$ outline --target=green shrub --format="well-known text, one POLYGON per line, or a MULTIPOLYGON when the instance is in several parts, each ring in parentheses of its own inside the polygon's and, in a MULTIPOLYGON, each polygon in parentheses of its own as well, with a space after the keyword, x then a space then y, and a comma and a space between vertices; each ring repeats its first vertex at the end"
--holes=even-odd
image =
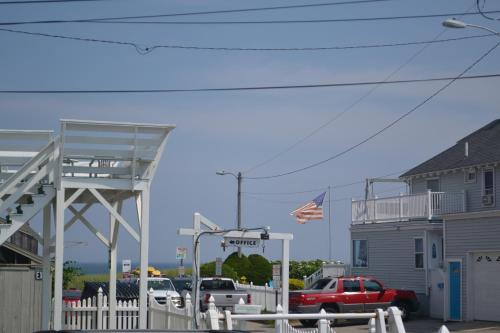
POLYGON ((252 268, 252 266, 248 258, 243 253, 240 258, 237 251, 234 252, 228 256, 224 262, 225 265, 229 265, 236 273, 238 277, 245 276, 248 278, 251 272, 252 268))
POLYGON ((253 282, 256 285, 263 285, 267 282, 272 278, 272 266, 270 262, 264 257, 258 254, 252 254, 247 257, 251 265, 251 269, 248 273, 247 277, 249 281, 253 282))
POLYGON ((293 278, 290 278, 289 281, 289 290, 300 290, 304 289, 304 282, 301 280, 293 278))
MULTIPOLYGON (((215 261, 213 261, 201 265, 200 270, 200 276, 203 277, 211 277, 215 276, 216 265, 215 261)), ((238 276, 231 266, 224 264, 222 266, 222 276, 225 277, 230 278, 234 280, 238 280, 238 276)))

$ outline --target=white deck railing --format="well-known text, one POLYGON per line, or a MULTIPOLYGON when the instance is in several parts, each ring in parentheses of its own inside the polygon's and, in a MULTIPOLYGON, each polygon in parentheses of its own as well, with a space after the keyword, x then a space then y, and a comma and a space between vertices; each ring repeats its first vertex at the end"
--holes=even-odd
POLYGON ((429 219, 438 218, 445 214, 459 213, 466 211, 466 196, 465 191, 459 192, 433 192, 429 191, 424 193, 363 200, 352 201, 352 224, 380 222, 405 221, 412 219, 429 219))

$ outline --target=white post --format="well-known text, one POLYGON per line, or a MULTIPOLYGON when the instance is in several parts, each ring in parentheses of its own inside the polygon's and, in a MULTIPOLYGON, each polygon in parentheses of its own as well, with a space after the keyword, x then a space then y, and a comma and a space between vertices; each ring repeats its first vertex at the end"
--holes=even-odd
POLYGON ((376 333, 376 322, 375 318, 371 318, 368 323, 368 333, 376 333))
POLYGON ((428 190, 428 219, 431 220, 433 215, 432 202, 432 194, 431 190, 428 190))
POLYGON ((444 325, 442 325, 438 331, 438 333, 450 333, 446 326, 444 325))
POLYGON ((388 310, 388 319, 389 333, 405 333, 405 330, 401 315, 401 311, 396 307, 389 307, 388 310))
POLYGON ((289 239, 284 239, 283 242, 282 266, 282 303, 283 313, 288 313, 289 283, 289 239))
POLYGON ((148 261, 149 227, 149 185, 147 188, 141 192, 141 201, 142 205, 141 210, 141 219, 140 242, 140 262, 139 305, 139 329, 147 329, 147 295, 148 261))
POLYGON ((218 330, 219 328, 219 322, 218 313, 215 305, 213 296, 210 296, 209 301, 208 307, 207 314, 208 325, 210 330, 218 330))
POLYGON ((225 329, 228 330, 233 330, 232 319, 231 315, 231 311, 227 310, 225 310, 225 329))
POLYGON ((386 333, 386 326, 385 322, 384 311, 381 309, 376 309, 376 318, 375 325, 376 333, 386 333))
POLYGON ((51 229, 51 209, 50 204, 44 207, 43 214, 43 267, 42 278, 43 278, 42 285, 42 324, 41 328, 44 330, 48 330, 49 326, 51 310, 52 288, 52 282, 50 266, 50 256, 51 234, 50 227, 51 229))
MULTIPOLYGON (((109 252, 109 313, 109 329, 116 329, 116 309, 117 305, 116 300, 116 291, 117 269, 117 241, 119 228, 119 224, 113 214, 109 213, 110 219, 110 234, 109 239, 110 243, 109 252)), ((121 202, 115 202, 112 206, 120 215, 122 206, 121 202)))
POLYGON ((103 309, 102 311, 103 305, 103 292, 102 288, 99 288, 98 290, 97 301, 97 329, 103 329, 103 309))
MULTIPOLYGON (((284 320, 282 319, 277 319, 275 322, 275 333, 283 333, 284 331, 284 320)), ((279 314, 283 314, 283 309, 281 305, 279 303, 276 308, 276 313, 279 314)))
POLYGON ((187 293, 185 299, 185 303, 184 307, 185 315, 188 319, 186 322, 187 322, 187 330, 191 330, 193 327, 192 323, 193 324, 192 320, 188 320, 193 317, 193 309, 191 301, 191 297, 189 293, 187 293))
MULTIPOLYGON (((323 318, 321 318, 318 323, 318 325, 319 333, 329 333, 329 323, 327 319, 323 318)), ((320 314, 322 315, 326 315, 326 311, 323 309, 321 309, 320 314)))
POLYGON ((63 279, 64 249, 64 211, 65 189, 62 187, 57 190, 56 199, 56 216, 55 223, 56 221, 55 257, 54 302, 54 321, 53 326, 54 330, 61 330, 62 320, 62 301, 63 279))
MULTIPOLYGON (((149 296, 148 294, 150 308, 149 315, 149 325, 148 329, 153 329, 166 328, 164 327, 156 327, 156 322, 155 324, 156 319, 156 315, 154 310, 153 309, 152 305, 154 301, 153 291, 152 287, 149 291, 149 296)), ((166 312, 165 315, 168 315, 166 312)))

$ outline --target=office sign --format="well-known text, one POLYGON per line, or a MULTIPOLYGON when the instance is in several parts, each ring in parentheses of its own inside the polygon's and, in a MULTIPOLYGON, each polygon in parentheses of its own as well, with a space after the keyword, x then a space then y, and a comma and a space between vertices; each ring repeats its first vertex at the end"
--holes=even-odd
POLYGON ((254 248, 260 246, 260 239, 258 238, 250 238, 230 237, 225 237, 224 240, 224 245, 227 247, 231 246, 234 247, 250 247, 254 248))

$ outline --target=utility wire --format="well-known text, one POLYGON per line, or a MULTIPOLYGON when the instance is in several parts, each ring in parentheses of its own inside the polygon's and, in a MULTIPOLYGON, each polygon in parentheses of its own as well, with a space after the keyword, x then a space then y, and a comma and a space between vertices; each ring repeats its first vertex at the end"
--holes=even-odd
POLYGON ((107 44, 126 46, 133 46, 139 54, 147 54, 157 49, 181 49, 190 50, 213 51, 285 51, 289 52, 304 51, 326 51, 335 50, 364 49, 394 47, 432 44, 450 42, 495 36, 492 34, 485 34, 443 39, 437 39, 422 41, 399 42, 372 44, 349 45, 337 46, 313 47, 270 48, 227 47, 207 47, 183 45, 158 45, 144 46, 138 43, 125 41, 108 40, 84 37, 79 37, 64 35, 35 32, 5 28, 0 28, 0 31, 19 34, 69 40, 107 44))
MULTIPOLYGON (((378 17, 350 18, 324 19, 285 20, 235 21, 132 21, 117 17, 110 18, 90 19, 60 20, 50 20, 22 21, 0 22, 0 25, 13 25, 36 24, 74 23, 95 23, 118 24, 156 24, 179 25, 222 25, 226 24, 230 25, 239 24, 291 24, 314 23, 331 23, 354 22, 383 21, 430 18, 436 18, 456 16, 480 15, 480 12, 465 13, 445 13, 435 14, 409 15, 378 17)), ((485 11, 481 13, 500 13, 500 11, 485 11)))
MULTIPOLYGON (((500 77, 500 73, 487 74, 453 77, 442 77, 418 79, 393 80, 389 81, 374 81, 354 82, 338 83, 316 84, 289 85, 275 86, 259 86, 237 87, 207 88, 173 89, 117 89, 83 90, 0 90, 0 94, 113 94, 111 93, 122 94, 151 93, 171 93, 194 92, 212 92, 235 91, 250 91, 273 90, 298 89, 315 88, 343 87, 366 86, 384 84, 384 85, 395 84, 420 83, 431 82, 449 81, 477 79, 494 78, 500 77)), ((258 179, 262 177, 253 177, 253 179, 258 179)), ((248 179, 252 179, 252 177, 244 177, 248 179)))
MULTIPOLYGON (((272 156, 253 166, 244 173, 248 173, 271 162, 286 153, 290 151, 316 134, 334 122, 345 114, 351 111, 356 106, 371 95, 376 90, 382 85, 375 85, 369 90, 344 109, 343 111, 337 114, 305 136, 295 142, 291 145, 280 151, 276 154, 272 156)), ((410 63, 424 51, 431 44, 425 44, 422 48, 418 50, 409 58, 405 62, 399 66, 387 76, 385 77, 383 81, 388 81, 410 63)), ((439 37, 445 33, 447 29, 445 27, 439 34, 434 37, 433 41, 436 41, 439 37)))
POLYGON ((39 1, 33 0, 19 0, 17 1, 0 1, 0 5, 6 5, 27 4, 35 4, 42 3, 40 4, 47 3, 64 3, 85 2, 92 2, 109 1, 107 0, 37 0, 39 1))
POLYGON ((483 11, 483 8, 486 3, 486 0, 483 0, 483 6, 480 5, 480 0, 476 0, 476 7, 479 14, 484 18, 489 19, 487 20, 499 21, 500 19, 500 18, 497 18, 486 15, 487 12, 483 11))
MULTIPOLYGON (((307 193, 323 191, 329 188, 335 189, 353 186, 353 185, 364 184, 365 180, 361 181, 357 181, 349 183, 339 184, 333 185, 329 185, 325 187, 305 190, 300 191, 284 192, 241 192, 245 194, 258 195, 287 195, 307 193)), ((375 177, 370 178, 384 178, 392 176, 402 174, 410 169, 405 169, 399 171, 390 173, 375 177)))
POLYGON ((323 164, 344 155, 360 146, 376 137, 390 128, 417 110, 445 90, 453 83, 459 79, 463 78, 465 74, 497 48, 500 44, 498 41, 494 46, 489 49, 464 70, 459 75, 452 79, 421 102, 411 109, 390 123, 358 143, 328 158, 301 168, 286 172, 267 176, 251 177, 244 177, 247 179, 266 179, 282 177, 304 171, 323 164))

